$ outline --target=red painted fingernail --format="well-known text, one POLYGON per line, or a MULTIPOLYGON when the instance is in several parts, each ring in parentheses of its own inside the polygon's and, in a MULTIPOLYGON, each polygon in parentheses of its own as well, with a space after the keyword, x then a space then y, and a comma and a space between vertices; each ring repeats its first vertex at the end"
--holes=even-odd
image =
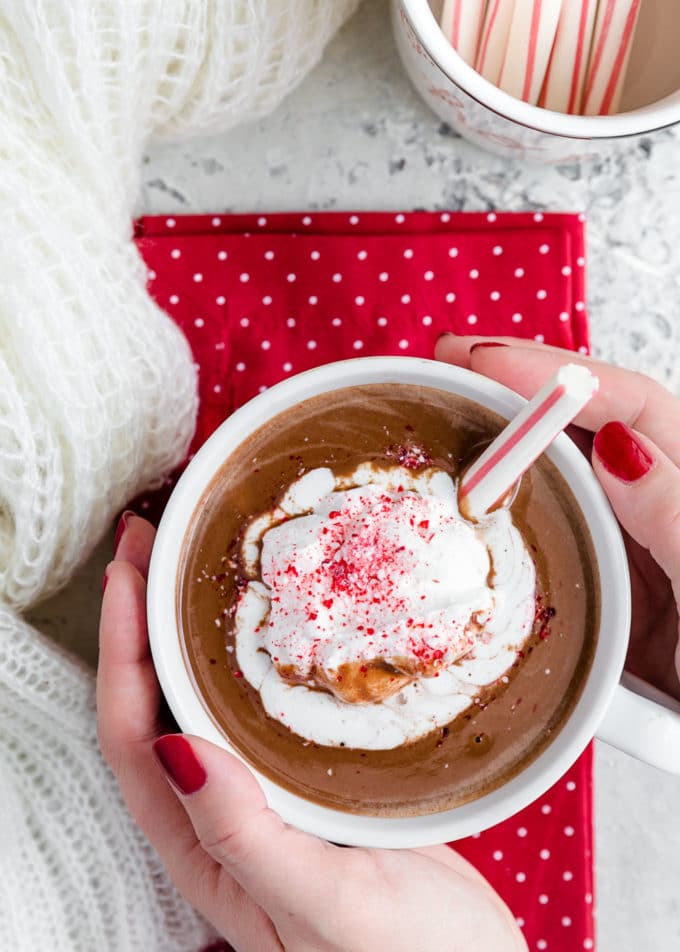
POLYGON ((593 445, 596 452, 607 471, 624 482, 634 482, 646 474, 653 466, 654 460, 640 443, 631 429, 621 422, 613 421, 604 425, 595 436, 593 445))
POLYGON ((108 570, 104 572, 102 579, 102 594, 104 593, 108 582, 108 570))
POLYGON ((183 795, 189 795, 195 793, 203 787, 207 779, 207 773, 188 740, 182 734, 168 734, 156 740, 153 745, 153 750, 161 765, 171 781, 183 795))
POLYGON ((123 535, 127 527, 130 518, 136 514, 131 510, 125 510, 120 517, 116 529, 114 539, 114 555, 119 545, 123 535))
POLYGON ((473 344, 470 349, 470 354, 479 349, 484 348, 492 348, 509 347, 506 343, 494 341, 484 341, 473 344))

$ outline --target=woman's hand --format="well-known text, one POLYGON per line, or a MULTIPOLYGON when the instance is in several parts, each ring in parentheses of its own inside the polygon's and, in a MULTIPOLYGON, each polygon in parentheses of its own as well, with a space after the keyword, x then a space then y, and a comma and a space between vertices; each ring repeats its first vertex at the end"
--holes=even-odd
POLYGON ((572 362, 586 364, 600 379, 599 391, 574 422, 590 434, 576 434, 578 444, 592 451, 592 466, 624 530, 631 571, 633 614, 627 670, 680 699, 680 645, 678 641, 678 611, 680 596, 680 401, 651 378, 555 348, 520 339, 500 338, 490 341, 475 337, 457 337, 449 333, 438 340, 435 357, 491 377, 528 398, 563 364, 572 362))
POLYGON ((156 849, 179 890, 239 952, 267 952, 284 949, 296 952, 408 952, 524 952, 526 945, 509 910, 477 872, 448 847, 414 850, 343 849, 287 826, 266 805, 264 795, 249 770, 236 758, 200 738, 164 733, 160 691, 149 650, 145 607, 146 577, 154 531, 143 519, 127 515, 115 559, 107 568, 100 628, 100 655, 97 688, 100 744, 116 776, 130 811, 156 849))

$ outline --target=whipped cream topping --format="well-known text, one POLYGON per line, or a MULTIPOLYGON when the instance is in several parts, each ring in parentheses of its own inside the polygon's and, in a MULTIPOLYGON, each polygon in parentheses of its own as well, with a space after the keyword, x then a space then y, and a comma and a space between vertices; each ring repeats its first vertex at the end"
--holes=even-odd
POLYGON ((469 651, 475 641, 468 627, 473 613, 478 613, 481 625, 487 621, 494 599, 486 583, 491 568, 488 551, 473 529, 452 511, 452 501, 411 491, 391 492, 380 486, 370 485, 327 495, 312 514, 286 521, 266 532, 262 543, 261 578, 270 591, 271 609, 263 640, 274 661, 297 668, 303 674, 316 664, 331 672, 346 663, 383 659, 397 665, 400 670, 415 671, 435 662, 445 667, 469 651))
POLYGON ((456 487, 447 473, 432 467, 415 472, 399 465, 379 469, 364 463, 349 476, 338 480, 328 468, 312 470, 293 483, 277 508, 251 521, 241 551, 251 579, 239 598, 235 620, 237 662, 244 676, 259 692, 266 711, 302 737, 323 745, 386 749, 412 741, 448 723, 472 703, 480 688, 498 679, 510 668, 533 627, 536 570, 507 509, 498 510, 476 525, 465 521, 458 510, 456 487), (341 677, 342 666, 382 662, 409 677, 405 686, 379 703, 349 703, 319 688, 312 675, 321 668, 329 678, 341 677), (297 682, 309 676, 309 683, 293 683, 280 672, 294 669, 297 682))

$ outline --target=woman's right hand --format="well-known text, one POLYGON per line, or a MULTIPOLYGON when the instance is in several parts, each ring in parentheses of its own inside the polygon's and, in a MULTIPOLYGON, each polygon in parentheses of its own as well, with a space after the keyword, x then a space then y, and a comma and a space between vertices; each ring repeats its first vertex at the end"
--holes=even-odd
POLYGON ((292 828, 268 808, 263 791, 246 765, 224 750, 200 738, 166 733, 159 686, 150 654, 146 622, 146 578, 155 530, 142 518, 128 517, 113 560, 107 569, 100 628, 100 648, 97 690, 99 740, 132 815, 148 836, 181 893, 241 952, 431 952, 526 952, 527 946, 509 909, 476 870, 450 848, 443 846, 411 850, 345 849, 292 828))
POLYGON ((627 670, 670 695, 680 698, 680 655, 678 607, 680 603, 680 400, 649 377, 566 351, 522 339, 463 337, 447 334, 439 338, 434 355, 439 359, 481 373, 529 398, 565 363, 583 363, 600 379, 599 391, 574 422, 586 432, 578 444, 592 451, 592 466, 623 528, 631 572, 633 612, 627 670))

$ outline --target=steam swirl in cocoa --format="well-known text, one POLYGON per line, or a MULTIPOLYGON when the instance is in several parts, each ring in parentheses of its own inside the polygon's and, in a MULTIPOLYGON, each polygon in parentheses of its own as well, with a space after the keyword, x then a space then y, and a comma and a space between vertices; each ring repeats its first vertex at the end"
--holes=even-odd
POLYGON ((593 656, 599 613, 599 583, 592 543, 575 500, 553 464, 543 457, 525 476, 513 503, 472 524, 458 510, 455 483, 462 469, 505 425, 500 417, 462 397, 408 384, 358 386, 313 398, 271 420, 231 454, 197 508, 185 545, 178 587, 178 608, 188 664, 211 718, 252 765, 278 783, 316 802, 353 812, 398 816, 437 812, 482 795, 506 781, 537 756, 563 724, 580 693, 593 656))

